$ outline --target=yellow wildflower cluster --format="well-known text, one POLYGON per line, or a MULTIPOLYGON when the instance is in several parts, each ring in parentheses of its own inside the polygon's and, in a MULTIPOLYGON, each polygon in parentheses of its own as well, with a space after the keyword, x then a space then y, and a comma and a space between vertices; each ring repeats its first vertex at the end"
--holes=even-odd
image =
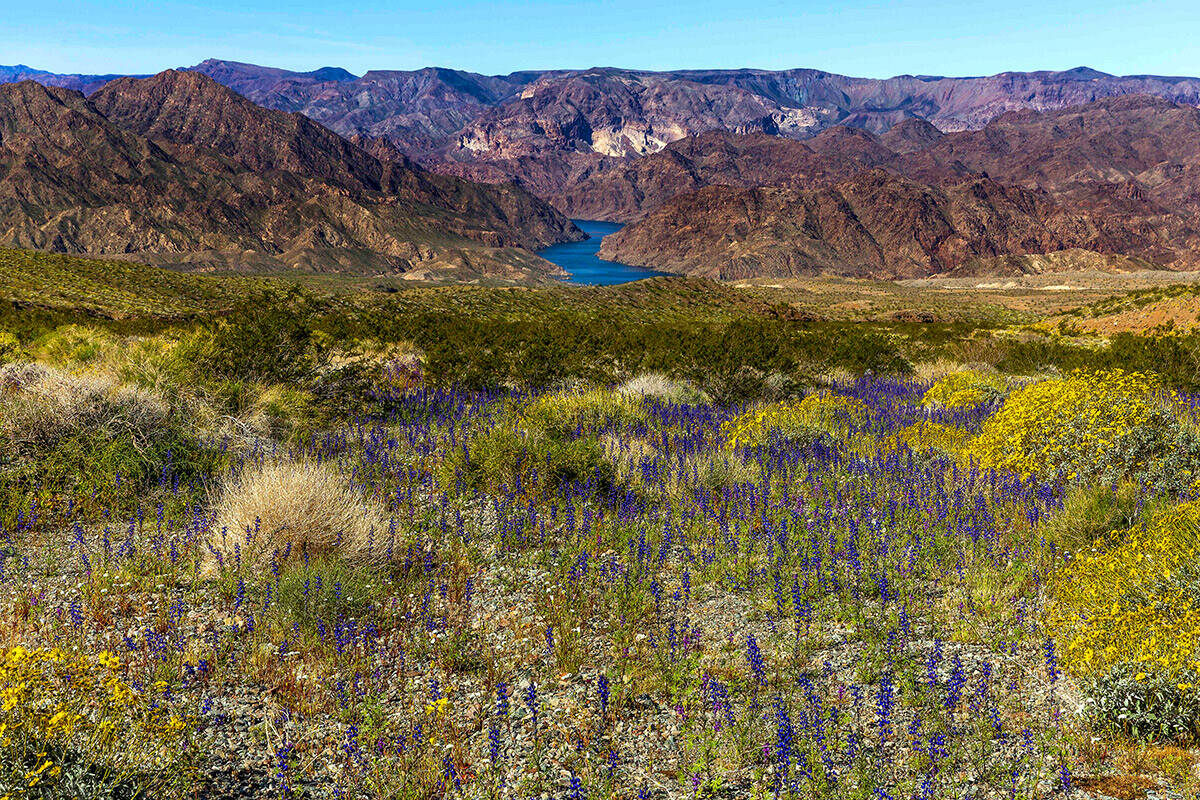
POLYGON ((527 430, 555 435, 568 435, 578 428, 585 433, 593 433, 602 428, 647 420, 647 415, 639 399, 608 390, 591 390, 587 391, 576 391, 545 395, 528 404, 520 413, 520 424, 527 430))
POLYGON ((93 657, 66 654, 58 648, 27 649, 19 646, 0 652, 0 790, 23 790, 57 779, 65 765, 56 762, 65 758, 85 767, 95 765, 115 780, 129 775, 166 770, 181 754, 178 744, 191 725, 162 702, 155 704, 120 679, 118 658, 105 651, 93 657))
POLYGON ((1147 524, 1117 535, 1117 544, 1110 549, 1078 557, 1055 577, 1046 622, 1062 649, 1064 665, 1079 675, 1097 674, 1119 663, 1136 663, 1147 673, 1161 672, 1171 676, 1183 669, 1200 670, 1200 608, 1195 590, 1197 556, 1200 552, 1200 501, 1175 506, 1154 516, 1147 524))
POLYGON ((427 704, 425 708, 427 715, 438 718, 444 717, 449 706, 449 701, 445 696, 427 704))
POLYGON ((936 381, 925 393, 922 398, 922 404, 928 406, 937 406, 953 409, 973 406, 997 396, 1006 386, 1004 378, 997 375, 988 375, 976 370, 967 370, 946 375, 936 381))
POLYGON ((806 396, 801 402, 788 401, 773 403, 750 410, 728 421, 720 427, 727 449, 763 446, 774 436, 787 439, 818 431, 841 436, 866 422, 867 407, 859 401, 847 396, 825 393, 806 396))
POLYGON ((1152 376, 1115 370, 1107 372, 1075 372, 1068 376, 1041 381, 1021 388, 1009 396, 1001 409, 986 421, 979 435, 968 450, 983 466, 1073 481, 1080 470, 1093 469, 1114 453, 1120 438, 1154 412, 1164 407, 1170 399, 1152 376))
POLYGON ((902 428, 894 435, 889 443, 896 448, 903 446, 917 452, 934 451, 947 454, 956 454, 961 452, 970 439, 969 433, 961 428, 922 420, 902 428))

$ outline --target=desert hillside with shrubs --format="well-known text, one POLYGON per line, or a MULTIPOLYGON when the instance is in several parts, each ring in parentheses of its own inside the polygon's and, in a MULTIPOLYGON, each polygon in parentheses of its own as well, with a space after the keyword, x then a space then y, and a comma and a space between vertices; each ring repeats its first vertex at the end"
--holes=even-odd
POLYGON ((963 305, 949 315, 938 292, 905 294, 909 312, 856 319, 813 313, 802 292, 667 278, 602 289, 450 287, 382 291, 346 284, 245 278, 236 292, 218 278, 46 256, 47 271, 7 272, 0 323, 0 797, 565 798, 893 798, 1196 797, 1200 726, 1200 339, 1189 328, 1087 332, 1059 320, 1094 319, 1129 298, 1046 319, 1019 306, 963 305))

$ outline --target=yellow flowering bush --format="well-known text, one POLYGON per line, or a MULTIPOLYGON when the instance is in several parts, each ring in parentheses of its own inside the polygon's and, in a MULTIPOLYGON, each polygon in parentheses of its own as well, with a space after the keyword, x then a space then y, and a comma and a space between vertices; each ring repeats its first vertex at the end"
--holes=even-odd
POLYGON ((922 405, 935 406, 952 409, 974 406, 986 401, 998 399, 1006 386, 1004 378, 998 375, 988 375, 977 370, 967 370, 946 375, 936 381, 925 393, 922 398, 922 405))
POLYGON ((1200 458, 1200 442, 1182 418, 1184 412, 1153 376, 1116 370, 1104 372, 1075 372, 1068 376, 1045 380, 1020 388, 1008 397, 999 411, 989 417, 967 451, 984 466, 1068 482, 1115 482, 1127 476, 1158 489, 1181 490, 1193 482, 1192 470, 1200 458))
POLYGON ((1200 605, 1197 601, 1200 584, 1200 502, 1191 502, 1164 510, 1139 527, 1112 535, 1113 546, 1081 555, 1053 578, 1046 613, 1047 628, 1059 644, 1063 665, 1078 678, 1088 698, 1091 714, 1099 723, 1135 737, 1191 742, 1200 737, 1200 605))
POLYGON ((920 420, 899 430, 891 439, 890 444, 897 448, 903 446, 917 452, 934 451, 952 455, 961 452, 970 439, 969 433, 965 429, 924 420, 920 420))
POLYGON ((800 402, 790 401, 776 402, 747 411, 721 425, 721 432, 727 448, 756 447, 766 444, 774 437, 792 439, 820 432, 843 437, 853 428, 866 423, 867 407, 856 399, 837 394, 819 393, 805 397, 800 402))
POLYGON ((1142 665, 1142 672, 1176 674, 1183 670, 1200 670, 1200 600, 1195 591, 1200 582, 1200 502, 1189 502, 1163 511, 1141 526, 1115 536, 1119 542, 1108 550, 1080 555, 1054 578, 1046 622, 1061 646, 1064 665, 1079 675, 1097 674, 1119 663, 1132 662, 1142 665))
POLYGON ((181 778, 178 770, 191 726, 190 721, 161 700, 155 702, 120 679, 119 660, 107 651, 94 656, 69 655, 57 648, 28 649, 19 646, 0 652, 0 795, 23 797, 97 796, 134 781, 167 783, 181 778))

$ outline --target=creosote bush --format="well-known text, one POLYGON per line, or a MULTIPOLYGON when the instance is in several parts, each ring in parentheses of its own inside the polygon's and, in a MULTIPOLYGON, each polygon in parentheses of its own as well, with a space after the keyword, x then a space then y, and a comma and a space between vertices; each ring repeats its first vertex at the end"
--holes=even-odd
POLYGON ((492 428, 471 440, 448 464, 455 474, 461 475, 469 486, 493 490, 506 489, 512 491, 554 490, 574 484, 594 483, 598 486, 609 486, 615 475, 615 468, 599 439, 594 436, 576 438, 549 435, 539 430, 529 431, 517 429, 502 424, 492 428))
POLYGON ((21 352, 21 343, 17 336, 8 330, 0 329, 0 364, 5 364, 17 360, 21 352))
POLYGON ((734 453, 726 451, 714 451, 699 459, 695 466, 697 483, 710 491, 720 492, 726 488, 752 484, 759 477, 759 471, 756 465, 734 453))
POLYGON ((208 324, 184 342, 182 355, 194 380, 216 379, 237 379, 254 382, 285 383, 310 379, 327 364, 331 355, 329 341, 315 326, 315 301, 299 289, 293 289, 286 297, 259 308, 243 308, 236 313, 208 324))
POLYGON ((1097 546, 1110 545, 1115 535, 1134 526, 1143 515, 1155 513, 1164 503, 1160 500, 1147 498, 1141 485, 1128 480, 1115 485, 1073 485, 1064 496, 1061 509, 1043 524, 1043 535, 1050 541, 1072 553, 1090 552, 1097 546))
POLYGON ((542 434, 557 438, 573 437, 578 434, 598 435, 608 428, 646 421, 648 417, 638 397, 607 390, 585 390, 548 394, 529 402, 519 413, 518 423, 521 428, 535 434, 542 434))
POLYGON ((221 564, 232 566, 237 563, 253 570, 289 556, 337 554, 350 561, 359 561, 384 552, 389 525, 380 509, 369 501, 333 465, 308 461, 271 461, 249 465, 223 487, 214 505, 209 570, 221 564))
POLYGON ((592 484, 602 487, 610 486, 619 471, 630 478, 637 469, 632 463, 618 464, 625 456, 601 442, 607 430, 647 424, 649 418, 640 398, 609 390, 591 389, 559 392, 544 395, 511 410, 494 425, 472 438, 447 465, 447 477, 464 478, 469 486, 523 490, 553 490, 573 484, 592 484))

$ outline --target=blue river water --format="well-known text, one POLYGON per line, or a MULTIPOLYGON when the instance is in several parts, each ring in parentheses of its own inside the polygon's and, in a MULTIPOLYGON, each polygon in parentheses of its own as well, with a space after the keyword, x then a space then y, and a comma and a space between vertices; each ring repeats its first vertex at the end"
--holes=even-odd
POLYGON ((615 223, 584 220, 573 220, 590 238, 581 242, 556 244, 537 252, 540 256, 562 267, 569 275, 563 280, 568 283, 582 285, 616 285, 664 274, 653 270, 599 259, 597 255, 603 237, 620 229, 622 225, 615 223))

